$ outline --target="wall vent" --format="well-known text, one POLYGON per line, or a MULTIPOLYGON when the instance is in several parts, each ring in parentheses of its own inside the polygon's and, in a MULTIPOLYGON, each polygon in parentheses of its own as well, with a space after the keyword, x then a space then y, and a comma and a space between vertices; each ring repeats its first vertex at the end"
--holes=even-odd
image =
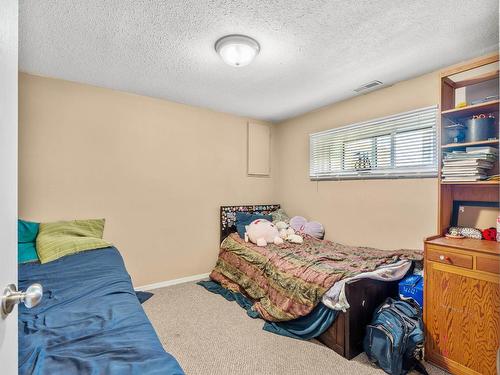
POLYGON ((358 92, 358 93, 363 91, 372 89, 381 85, 383 83, 377 80, 374 80, 359 87, 353 90, 356 92, 358 92))

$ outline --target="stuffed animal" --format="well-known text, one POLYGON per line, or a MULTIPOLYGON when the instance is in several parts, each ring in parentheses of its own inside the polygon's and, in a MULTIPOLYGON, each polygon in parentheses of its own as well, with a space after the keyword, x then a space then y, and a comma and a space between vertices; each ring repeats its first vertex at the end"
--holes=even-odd
POLYGON ((469 238, 481 240, 483 237, 481 230, 477 229, 478 228, 458 227, 450 227, 448 231, 448 233, 455 233, 458 231, 460 235, 469 238))
POLYGON ((303 242, 303 238, 299 235, 296 234, 294 229, 290 227, 289 226, 286 222, 280 221, 275 223, 275 226, 278 228, 280 237, 284 240, 290 242, 299 244, 303 242))
POLYGON ((299 235, 295 234, 289 234, 286 238, 286 240, 292 243, 300 244, 303 243, 303 237, 299 235))
POLYGON ((281 221, 277 221, 279 222, 275 222, 274 224, 277 228, 279 231, 283 230, 287 230, 285 229, 289 228, 289 224, 285 223, 287 222, 281 221))
POLYGON ((257 246, 264 247, 269 243, 273 243, 277 245, 282 244, 283 240, 280 236, 279 232, 276 226, 267 220, 261 219, 255 220, 246 227, 245 241, 248 242, 249 239, 253 244, 254 242, 257 246))
POLYGON ((295 231, 291 228, 287 228, 285 229, 281 229, 279 230, 279 234, 282 239, 286 240, 288 236, 296 234, 295 233, 295 231))
POLYGON ((492 227, 493 228, 485 229, 482 231, 483 239, 491 241, 496 241, 497 229, 492 227))
POLYGON ((297 233, 303 233, 319 239, 323 239, 324 235, 324 229, 321 223, 314 221, 308 222, 304 217, 296 216, 290 219, 290 227, 294 229, 297 233))

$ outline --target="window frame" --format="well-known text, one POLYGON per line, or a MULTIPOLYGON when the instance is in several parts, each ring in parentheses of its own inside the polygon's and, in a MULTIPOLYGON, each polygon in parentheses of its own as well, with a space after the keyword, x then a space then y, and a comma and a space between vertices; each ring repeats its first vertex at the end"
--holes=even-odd
MULTIPOLYGON (((418 178, 436 178, 438 174, 438 105, 434 105, 392 115, 309 134, 309 179, 313 181, 328 180, 339 181, 346 180, 418 178), (421 161, 430 158, 430 163, 419 165, 415 167, 409 166, 398 167, 396 159, 397 147, 396 149, 397 135, 412 132, 417 132, 422 131, 421 139, 423 153, 421 161), (371 140, 371 152, 362 147, 359 152, 368 152, 371 168, 363 170, 349 169, 344 169, 346 164, 353 161, 352 155, 346 158, 346 143, 359 142, 364 140, 371 140), (313 160, 315 154, 314 143, 320 143, 315 147, 327 147, 325 154, 329 156, 328 160, 322 161, 328 165, 328 172, 318 172, 319 157, 313 160), (382 151, 381 155, 389 160, 389 167, 383 168, 378 167, 380 157, 378 150, 377 140, 384 137, 389 137, 388 150, 382 151), (415 116, 424 115, 423 125, 421 127, 415 119, 415 124, 405 129, 405 125, 400 125, 410 118, 413 113, 415 116), (365 136, 360 132, 360 128, 367 127, 376 134, 365 136), (337 141, 328 141, 328 137, 334 137, 338 134, 341 138, 337 141), (332 165, 340 165, 341 170, 333 170, 332 165), (376 133, 378 125, 381 129, 380 133, 376 133), (430 142, 424 139, 430 136, 430 142), (391 119, 395 124, 390 124, 391 119), (325 137, 323 142, 321 136, 325 137), (355 136, 359 132, 359 137, 355 136)), ((411 151, 411 146, 407 146, 400 151, 411 151)))

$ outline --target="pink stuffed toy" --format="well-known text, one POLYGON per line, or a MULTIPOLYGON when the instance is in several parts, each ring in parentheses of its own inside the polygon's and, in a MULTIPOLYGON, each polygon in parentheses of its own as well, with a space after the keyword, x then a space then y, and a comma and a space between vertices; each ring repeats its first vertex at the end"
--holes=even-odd
POLYGON ((304 217, 296 216, 290 219, 290 227, 300 234, 306 234, 315 238, 323 239, 324 235, 324 229, 321 223, 314 221, 308 222, 304 217))
POLYGON ((246 227, 245 240, 246 242, 250 241, 258 246, 264 247, 269 243, 273 243, 277 245, 282 244, 283 240, 280 236, 279 232, 276 226, 267 220, 261 219, 255 220, 246 227))

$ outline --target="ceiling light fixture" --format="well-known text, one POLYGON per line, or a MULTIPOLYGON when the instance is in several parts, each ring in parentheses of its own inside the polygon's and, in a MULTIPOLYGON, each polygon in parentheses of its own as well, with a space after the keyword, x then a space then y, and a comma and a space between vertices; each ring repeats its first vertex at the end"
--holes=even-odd
POLYGON ((217 40, 215 44, 215 49, 225 63, 232 66, 237 67, 245 66, 251 63, 259 52, 260 50, 260 46, 258 42, 252 38, 244 35, 238 35, 234 34, 225 36, 217 40))

